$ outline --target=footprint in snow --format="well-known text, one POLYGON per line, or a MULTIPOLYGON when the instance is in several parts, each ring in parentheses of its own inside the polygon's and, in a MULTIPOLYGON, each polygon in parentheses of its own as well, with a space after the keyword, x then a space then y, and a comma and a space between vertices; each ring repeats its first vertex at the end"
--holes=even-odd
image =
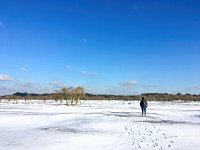
POLYGON ((166 134, 160 129, 154 126, 153 126, 152 130, 148 130, 148 126, 143 124, 138 125, 132 124, 130 125, 125 127, 125 128, 130 136, 131 144, 135 149, 143 149, 144 144, 145 145, 149 147, 150 145, 155 149, 159 150, 170 149, 172 148, 172 144, 175 142, 172 140, 167 140, 168 138, 166 134), (166 143, 166 145, 164 145, 160 146, 159 142, 160 143, 166 143), (142 145, 139 144, 142 143, 142 145), (145 132, 142 132, 143 131, 145 132))

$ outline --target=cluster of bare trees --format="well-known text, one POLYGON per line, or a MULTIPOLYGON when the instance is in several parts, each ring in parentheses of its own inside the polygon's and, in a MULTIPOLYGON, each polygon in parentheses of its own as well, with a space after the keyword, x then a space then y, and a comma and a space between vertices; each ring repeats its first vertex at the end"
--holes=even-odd
POLYGON ((0 102, 3 99, 7 101, 8 102, 12 102, 17 104, 19 101, 20 100, 25 100, 25 103, 31 103, 31 100, 43 100, 44 102, 44 104, 47 100, 51 100, 60 101, 61 105, 63 102, 63 100, 66 101, 65 105, 76 105, 78 104, 78 100, 83 99, 84 99, 85 94, 85 90, 84 87, 79 86, 75 87, 64 87, 59 90, 56 91, 56 93, 50 94, 29 94, 27 93, 24 95, 23 96, 19 94, 25 94, 17 92, 19 93, 16 95, 9 95, 0 97, 0 102))
POLYGON ((85 95, 85 91, 84 87, 76 86, 78 87, 64 87, 60 90, 53 94, 53 99, 57 101, 58 100, 64 100, 66 101, 66 105, 76 105, 78 104, 78 100, 82 98, 83 99, 85 95))

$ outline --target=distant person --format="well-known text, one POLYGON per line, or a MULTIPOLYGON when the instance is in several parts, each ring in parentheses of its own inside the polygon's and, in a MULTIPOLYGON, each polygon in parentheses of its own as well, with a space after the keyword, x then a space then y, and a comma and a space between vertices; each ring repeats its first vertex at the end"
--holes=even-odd
POLYGON ((142 117, 143 115, 146 116, 146 109, 148 105, 147 101, 143 96, 142 99, 140 102, 140 106, 142 110, 142 117))

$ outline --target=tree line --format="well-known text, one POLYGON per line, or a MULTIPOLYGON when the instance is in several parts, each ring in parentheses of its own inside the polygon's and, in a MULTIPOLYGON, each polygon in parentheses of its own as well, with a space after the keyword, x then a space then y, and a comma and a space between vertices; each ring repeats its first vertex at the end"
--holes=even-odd
POLYGON ((125 100, 129 101, 136 100, 141 100, 142 97, 144 97, 149 101, 173 101, 177 100, 190 101, 200 101, 200 95, 190 94, 183 94, 179 93, 175 94, 161 93, 146 93, 139 95, 113 95, 99 94, 95 94, 85 93, 85 91, 84 87, 78 86, 76 87, 64 87, 59 90, 58 90, 53 93, 35 94, 37 93, 22 93, 18 92, 11 95, 0 96, 0 100, 4 99, 9 100, 13 100, 17 102, 17 100, 23 99, 27 102, 31 101, 32 100, 42 100, 46 101, 47 100, 51 100, 60 101, 61 103, 65 102, 66 105, 77 105, 79 100, 125 100))
POLYGON ((102 95, 86 94, 85 99, 88 100, 120 100, 129 100, 127 101, 136 100, 141 100, 143 96, 144 97, 149 101, 174 101, 178 100, 189 101, 200 101, 200 93, 199 95, 191 94, 183 94, 179 93, 175 94, 161 93, 142 93, 144 94, 136 95, 102 95))

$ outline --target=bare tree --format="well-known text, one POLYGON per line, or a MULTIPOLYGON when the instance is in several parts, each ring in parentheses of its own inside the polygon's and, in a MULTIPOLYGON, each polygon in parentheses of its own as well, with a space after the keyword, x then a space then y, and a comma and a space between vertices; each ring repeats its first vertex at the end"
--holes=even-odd
POLYGON ((62 102, 62 95, 58 92, 60 91, 55 91, 58 93, 53 93, 52 95, 52 99, 56 100, 54 101, 57 102, 59 100, 61 100, 61 104, 62 102))
POLYGON ((68 100, 71 100, 73 95, 72 94, 73 87, 63 87, 61 90, 62 96, 65 101, 66 101, 66 105, 70 105, 68 103, 68 100))
POLYGON ((68 99, 69 100, 71 101, 71 105, 76 105, 78 104, 78 100, 85 95, 85 91, 84 87, 77 86, 79 87, 63 87, 60 92, 62 93, 62 96, 65 101, 66 99, 66 105, 69 105, 68 99))
MULTIPOLYGON (((78 100, 84 97, 85 93, 85 91, 84 87, 83 87, 77 86, 79 87, 76 87, 72 90, 74 90, 74 100, 73 101, 75 100, 75 104, 76 106, 78 104, 78 100)), ((73 105, 74 103, 72 101, 72 103, 73 105)))

